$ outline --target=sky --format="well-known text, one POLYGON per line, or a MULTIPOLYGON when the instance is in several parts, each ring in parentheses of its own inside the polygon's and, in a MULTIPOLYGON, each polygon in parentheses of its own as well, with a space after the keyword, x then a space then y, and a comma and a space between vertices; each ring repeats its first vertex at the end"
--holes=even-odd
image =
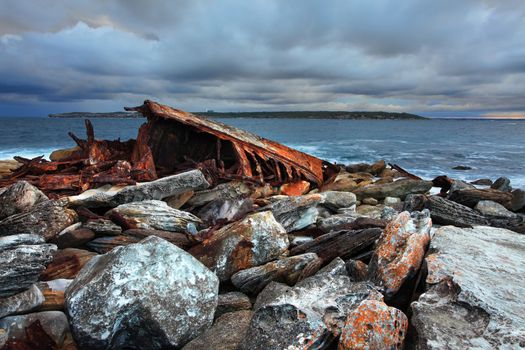
POLYGON ((124 106, 136 106, 149 98, 188 111, 216 110, 221 111, 352 110, 407 112, 433 117, 462 117, 525 118, 525 0, 405 0, 401 1, 371 0, 214 0, 139 1, 135 0, 0 0, 0 116, 44 116, 50 113, 78 111, 119 111, 124 106))

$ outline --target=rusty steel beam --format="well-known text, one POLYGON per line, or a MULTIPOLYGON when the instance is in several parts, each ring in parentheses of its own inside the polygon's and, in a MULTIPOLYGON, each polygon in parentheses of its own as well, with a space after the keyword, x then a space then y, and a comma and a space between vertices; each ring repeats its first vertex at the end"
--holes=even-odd
POLYGON ((165 167, 165 171, 173 171, 176 163, 181 161, 181 156, 186 156, 196 163, 210 159, 216 159, 218 164, 226 167, 225 172, 230 175, 236 175, 243 178, 253 178, 274 184, 280 184, 300 180, 306 180, 320 186, 339 171, 336 166, 323 160, 240 129, 196 115, 151 101, 146 100, 142 106, 124 109, 131 111, 138 111, 148 118, 149 144, 158 169, 165 167), (190 143, 192 149, 187 148, 190 143), (232 163, 232 154, 235 158, 232 163))

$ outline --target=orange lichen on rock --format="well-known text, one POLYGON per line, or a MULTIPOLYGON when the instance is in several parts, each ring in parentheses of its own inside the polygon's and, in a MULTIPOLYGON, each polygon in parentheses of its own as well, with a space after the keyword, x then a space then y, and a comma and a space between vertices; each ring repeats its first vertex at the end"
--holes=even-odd
POLYGON ((384 289, 386 297, 397 293, 407 279, 413 276, 418 272, 421 265, 430 241, 430 231, 432 224, 428 210, 423 212, 410 214, 409 212, 402 212, 393 220, 386 227, 383 234, 380 239, 371 261, 368 274, 369 278, 384 289))
POLYGON ((348 350, 371 349, 378 350, 383 349, 387 350, 396 349, 401 349, 408 327, 408 320, 405 314, 401 311, 395 308, 387 306, 384 302, 376 300, 364 300, 353 312, 348 315, 341 336, 339 344, 339 350, 348 350))

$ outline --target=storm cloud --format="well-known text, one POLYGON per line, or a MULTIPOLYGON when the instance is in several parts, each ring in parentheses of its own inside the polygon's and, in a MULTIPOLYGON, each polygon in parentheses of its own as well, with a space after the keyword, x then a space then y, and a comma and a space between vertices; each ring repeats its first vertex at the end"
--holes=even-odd
POLYGON ((3 0, 0 5, 0 115, 43 115, 48 113, 77 110, 91 111, 118 110, 125 105, 136 105, 149 98, 192 111, 211 109, 222 111, 277 110, 372 110, 405 111, 434 116, 524 115, 525 108, 525 4, 522 0, 402 1, 223 0, 217 1, 193 0, 166 1, 46 0, 37 1, 3 0))

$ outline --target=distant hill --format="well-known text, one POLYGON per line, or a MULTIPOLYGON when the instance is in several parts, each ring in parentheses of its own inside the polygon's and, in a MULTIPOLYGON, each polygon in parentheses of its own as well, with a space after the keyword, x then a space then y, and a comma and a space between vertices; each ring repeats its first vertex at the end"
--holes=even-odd
MULTIPOLYGON (((372 112, 358 111, 354 112, 342 111, 292 111, 270 112, 213 112, 209 111, 207 112, 196 112, 196 114, 212 118, 254 118, 261 119, 272 118, 311 119, 363 119, 361 120, 376 119, 381 120, 388 119, 403 120, 428 119, 414 114, 405 113, 381 112, 383 111, 372 112)), ((79 112, 71 112, 69 113, 49 114, 49 118, 142 118, 141 114, 137 112, 117 112, 101 113, 79 112)))

